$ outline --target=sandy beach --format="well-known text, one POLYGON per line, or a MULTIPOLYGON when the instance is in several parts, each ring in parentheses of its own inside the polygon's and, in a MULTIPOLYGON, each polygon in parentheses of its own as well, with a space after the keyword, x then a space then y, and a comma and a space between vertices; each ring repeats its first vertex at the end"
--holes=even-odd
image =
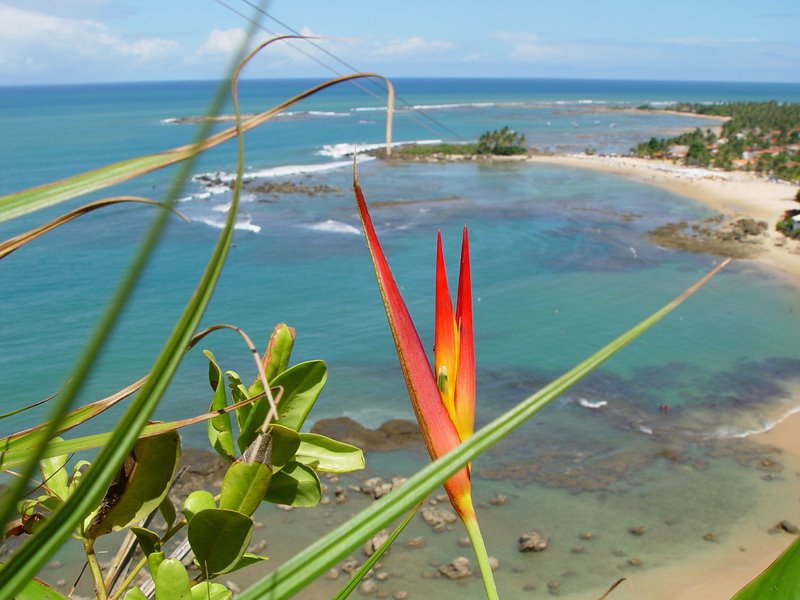
POLYGON ((622 175, 633 180, 663 188, 698 201, 715 210, 730 217, 745 217, 766 221, 769 225, 761 251, 753 260, 792 278, 800 278, 800 243, 789 240, 774 230, 774 225, 785 210, 800 207, 793 199, 797 191, 797 186, 779 182, 768 181, 751 173, 739 172, 727 172, 675 165, 670 161, 611 156, 592 156, 580 154, 563 155, 536 155, 529 158, 529 162, 559 165, 589 169, 622 175))
MULTIPOLYGON (((800 243, 789 241, 773 229, 774 223, 786 209, 799 207, 793 199, 798 187, 789 184, 768 181, 752 174, 740 172, 725 172, 678 166, 671 162, 627 157, 575 155, 546 155, 529 157, 530 162, 583 168, 618 174, 640 182, 660 187, 696 200, 729 217, 747 217, 768 222, 771 226, 766 233, 762 251, 752 260, 791 281, 800 281, 800 243)), ((620 599, 648 597, 676 600, 727 600, 763 570, 794 540, 794 536, 768 534, 767 530, 775 525, 776 515, 786 511, 787 499, 780 494, 767 494, 758 505, 757 511, 736 528, 727 541, 706 554, 702 560, 655 569, 639 577, 631 578, 617 589, 612 596, 620 599)), ((751 440, 780 448, 788 478, 795 484, 800 473, 800 414, 794 414, 766 432, 750 436, 751 440)), ((791 517, 798 518, 796 505, 791 517)))

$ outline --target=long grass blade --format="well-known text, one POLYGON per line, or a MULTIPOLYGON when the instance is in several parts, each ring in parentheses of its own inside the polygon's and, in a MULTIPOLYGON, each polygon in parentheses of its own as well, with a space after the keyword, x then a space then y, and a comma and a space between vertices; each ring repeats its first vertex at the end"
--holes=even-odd
POLYGON ((171 211, 189 223, 188 218, 173 207, 147 198, 135 196, 120 196, 100 200, 83 205, 38 227, 13 237, 0 244, 0 259, 4 258, 22 246, 52 230, 72 220, 101 208, 121 203, 139 203, 159 206, 171 211))
MULTIPOLYGON (((137 439, 154 436, 209 420, 219 415, 228 413, 261 399, 267 395, 262 393, 226 407, 222 409, 183 419, 149 424, 142 428, 137 439)), ((50 442, 39 458, 44 459, 102 447, 112 442, 114 438, 114 432, 107 432, 66 440, 50 442)), ((29 447, 22 448, 0 453, 0 471, 6 471, 26 462, 34 455, 34 449, 29 447)))
MULTIPOLYGON (((85 194, 136 178, 142 175, 195 157, 199 153, 214 147, 235 137, 238 126, 233 126, 209 137, 204 137, 200 143, 178 147, 157 153, 129 159, 60 180, 0 197, 0 223, 85 194)), ((394 104, 394 88, 390 81, 382 75, 367 72, 349 74, 320 83, 273 107, 244 121, 241 125, 241 131, 246 132, 261 125, 295 104, 327 88, 347 81, 365 78, 378 78, 385 82, 388 90, 387 105, 387 152, 390 151, 391 127, 391 116, 394 104)), ((297 38, 303 36, 280 36, 269 41, 297 38)), ((212 121, 204 121, 203 133, 207 133, 212 121)))
POLYGON ((731 261, 726 259, 684 292, 665 306, 543 388, 485 426, 454 450, 419 471, 400 488, 385 496, 290 559, 269 575, 260 580, 241 594, 239 600, 282 600, 296 593, 350 553, 372 535, 399 518, 425 496, 431 493, 454 473, 500 441, 554 399, 588 375, 609 358, 621 350, 670 313, 731 261))
MULTIPOLYGON (((233 234, 239 198, 234 192, 228 217, 197 287, 156 361, 148 379, 115 428, 111 440, 100 452, 78 488, 38 533, 19 549, 0 571, 0 598, 10 598, 30 580, 61 545, 84 516, 100 502, 110 482, 137 439, 139 432, 156 406, 172 377, 183 355, 183 351, 209 302, 223 265, 233 234)), ((52 414, 44 438, 49 439, 88 375, 114 324, 140 276, 165 226, 166 212, 162 211, 156 218, 141 247, 128 274, 108 308, 52 414)), ((7 523, 38 461, 35 455, 24 466, 21 479, 10 487, 1 500, 0 523, 7 523)), ((194 164, 192 159, 182 166, 168 192, 166 201, 169 206, 175 202, 194 164)), ((212 103, 210 114, 218 114, 226 94, 222 85, 212 103)), ((198 148, 211 129, 207 124, 201 128, 198 148)), ((240 153, 237 168, 238 179, 243 171, 243 158, 240 153)), ((39 456, 45 450, 43 446, 36 449, 39 456)), ((237 115, 237 129, 241 121, 237 115)), ((252 36, 252 29, 246 39, 252 36)))
POLYGON ((345 600, 352 592, 394 542, 422 506, 425 500, 418 503, 394 529, 387 538, 359 568, 341 590, 337 594, 333 600, 345 600))

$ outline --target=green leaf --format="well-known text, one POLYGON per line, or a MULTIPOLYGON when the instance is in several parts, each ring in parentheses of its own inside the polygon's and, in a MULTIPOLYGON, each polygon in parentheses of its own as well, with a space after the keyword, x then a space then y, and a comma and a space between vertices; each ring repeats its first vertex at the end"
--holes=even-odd
POLYGON ((249 516, 253 514, 263 501, 272 478, 272 471, 267 465, 260 463, 249 463, 237 462, 229 467, 223 480, 219 507, 222 509, 233 510, 249 516))
POLYGON ((191 596, 192 600, 230 600, 232 596, 231 592, 222 584, 210 582, 202 582, 195 585, 191 588, 191 596))
POLYGON ((287 369, 294 343, 294 330, 283 323, 279 323, 274 329, 269 341, 264 360, 267 381, 271 384, 274 378, 287 369))
POLYGON ((147 555, 147 559, 148 567, 150 571, 151 577, 155 580, 159 568, 166 558, 165 552, 161 551, 155 551, 147 555))
POLYGON ((152 531, 143 527, 134 527, 129 528, 135 536, 144 556, 148 556, 153 553, 161 550, 161 540, 159 535, 152 531))
POLYGON ((268 557, 251 553, 246 552, 239 561, 236 565, 231 571, 232 572, 246 567, 269 559, 268 557))
POLYGON ((211 493, 205 490, 198 490, 191 493, 185 500, 183 509, 187 522, 190 522, 194 516, 202 510, 211 509, 216 509, 217 507, 214 497, 211 493))
POLYGON ((319 479, 313 469, 296 461, 291 461, 280 471, 274 474, 266 496, 265 500, 272 503, 289 505, 295 507, 314 507, 319 503, 322 493, 319 479))
MULTIPOLYGON (((224 458, 232 461, 236 459, 230 415, 226 413, 214 417, 208 421, 207 426, 208 439, 214 449, 224 458)), ((222 382, 222 372, 213 354, 208 350, 203 350, 204 355, 209 359, 209 382, 215 393, 208 412, 224 409, 227 405, 226 387, 222 382)))
MULTIPOLYGON (((249 397, 247 389, 242 382, 238 374, 232 371, 227 371, 225 374, 228 382, 228 386, 231 392, 231 403, 235 404, 249 397)), ((253 409, 253 405, 248 404, 236 410, 237 427, 241 430, 253 409)))
POLYGON ((219 509, 207 509, 195 514, 188 526, 188 540, 203 574, 206 578, 231 571, 243 556, 252 537, 253 531, 253 522, 249 517, 235 511, 219 509))
MULTIPOLYGON (((48 520, 42 535, 32 538, 17 550, 4 568, 0 584, 0 597, 12 598, 43 566, 101 499, 106 489, 134 445, 139 433, 163 396, 179 364, 183 352, 208 305, 223 268, 232 241, 241 192, 241 180, 244 169, 244 143, 240 134, 237 140, 237 174, 230 209, 205 269, 190 299, 158 356, 148 378, 117 423, 110 441, 97 455, 93 468, 58 513, 58 518, 48 520)), ((40 434, 46 441, 53 437, 89 375, 127 301, 149 261, 149 257, 167 226, 166 210, 159 212, 134 258, 128 273, 115 292, 49 415, 50 421, 40 434)), ((178 155, 185 149, 188 153, 165 195, 165 201, 169 206, 175 202, 192 171, 199 152, 263 123, 299 101, 333 85, 361 77, 376 77, 372 74, 354 73, 321 83, 242 123, 236 98, 234 104, 238 122, 231 130, 208 137, 213 123, 209 120, 198 126, 195 143, 167 153, 169 160, 183 160, 178 155)), ((53 203, 111 184, 112 180, 95 172, 88 177, 94 182, 72 178, 0 198, 0 219, 12 218, 49 204, 40 204, 46 197, 53 203)), ((0 523, 8 522, 18 501, 24 496, 28 482, 43 454, 46 445, 41 444, 21 470, 21 475, 0 499, 0 523)), ((222 81, 207 113, 216 116, 224 102, 229 81, 222 81)), ((252 24, 233 59, 236 66, 258 25, 257 19, 252 19, 252 24)), ((134 175, 135 168, 119 163, 108 167, 109 172, 121 169, 127 177, 134 175)), ((159 156, 152 167, 165 166, 164 156, 159 156)), ((235 75, 233 86, 238 84, 240 66, 231 70, 235 75)), ((282 38, 274 38, 257 47, 258 51, 282 38)))
POLYGON ((276 424, 271 424, 268 429, 272 435, 272 456, 271 465, 274 471, 280 470, 294 458, 301 444, 301 437, 295 430, 276 424))
POLYGON ((155 596, 156 600, 192 600, 189 575, 181 562, 176 559, 166 559, 159 565, 155 580, 155 596))
MULTIPOLYGON (((262 434, 256 428, 252 440, 243 449, 242 461, 251 462, 259 462, 270 465, 273 471, 278 471, 293 458, 300 445, 300 437, 297 432, 284 426, 273 424, 268 427, 266 434, 262 434)), ((243 434, 239 441, 247 440, 251 434, 243 434)))
POLYGON ((362 469, 366 466, 363 451, 356 447, 318 434, 308 433, 299 433, 301 442, 294 459, 313 468, 317 471, 339 473, 344 473, 362 469))
MULTIPOLYGON (((42 480, 46 487, 56 496, 64 501, 69 495, 69 479, 66 466, 68 459, 68 455, 60 455, 46 458, 40 461, 40 469, 42 476, 42 480)), ((57 437, 53 441, 64 441, 57 437)))
POLYGON ((404 529, 421 507, 425 501, 421 501, 415 508, 410 511, 406 516, 394 529, 380 547, 375 550, 351 577, 351 578, 332 600, 345 600, 349 595, 384 554, 404 529))
POLYGON ((176 510, 168 494, 167 494, 162 501, 159 506, 159 511, 163 518, 168 528, 172 527, 177 517, 176 510))
POLYGON ((60 593, 39 579, 33 579, 15 596, 16 600, 68 600, 68 597, 60 593))
POLYGON ((378 531, 386 527, 412 509, 417 502, 435 490, 451 476, 500 441, 553 400, 577 383, 671 312, 730 261, 723 261, 705 276, 669 303, 558 378, 484 426, 455 449, 417 472, 400 487, 373 503, 353 517, 306 548, 239 595, 239 600, 257 600, 266 596, 277 598, 289 598, 320 576, 328 569, 349 554, 378 531))
POLYGON ((143 593, 139 587, 135 587, 128 590, 123 597, 123 600, 147 600, 147 596, 143 593))
POLYGON ((736 594, 731 600, 761 600, 765 599, 774 600, 795 600, 800 597, 800 538, 798 538, 765 570, 736 594))
POLYGON ((327 379, 327 368, 324 361, 314 360, 293 365, 269 383, 274 387, 283 386, 284 392, 278 407, 278 418, 275 422, 295 430, 299 430, 303 424, 306 417, 316 401, 327 379))
POLYGON ((87 533, 93 539, 105 534, 125 528, 140 521, 159 506, 167 494, 180 462, 180 438, 176 430, 156 436, 138 439, 128 460, 109 489, 99 508, 87 522, 90 522, 87 533))

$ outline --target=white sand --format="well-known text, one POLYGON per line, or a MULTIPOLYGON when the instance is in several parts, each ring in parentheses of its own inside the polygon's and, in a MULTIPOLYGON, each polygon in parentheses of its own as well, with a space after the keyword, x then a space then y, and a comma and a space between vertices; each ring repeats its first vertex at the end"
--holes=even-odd
MULTIPOLYGON (((774 230, 774 225, 785 210, 800 207, 793 199, 797 191, 797 186, 769 181, 745 172, 727 172, 678 166, 669 161, 621 157, 573 155, 531 156, 530 162, 591 169, 621 175, 643 183, 657 186, 696 200, 719 212, 732 217, 748 217, 769 222, 770 227, 761 253, 752 261, 774 270, 800 285, 800 243, 787 240, 774 230)), ((652 570, 637 577, 631 577, 612 593, 611 598, 621 600, 640 598, 672 600, 727 600, 768 566, 796 538, 787 534, 771 535, 767 533, 792 502, 778 493, 765 496, 754 511, 723 540, 698 559, 652 570)), ((800 414, 795 414, 768 432, 754 436, 750 439, 782 448, 782 458, 788 477, 795 481, 794 474, 800 472, 800 414)), ((794 519, 800 510, 795 498, 794 519)))
POLYGON ((761 264, 790 276, 800 283, 800 242, 788 240, 773 228, 785 210, 800 207, 793 199, 798 190, 797 186, 776 182, 771 182, 750 173, 738 172, 729 172, 678 166, 669 161, 644 159, 628 157, 592 156, 577 154, 564 155, 546 155, 529 157, 529 162, 550 164, 590 169, 621 175, 643 183, 657 186, 698 201, 715 210, 732 217, 747 217, 765 221, 770 225, 761 253, 754 260, 761 264))

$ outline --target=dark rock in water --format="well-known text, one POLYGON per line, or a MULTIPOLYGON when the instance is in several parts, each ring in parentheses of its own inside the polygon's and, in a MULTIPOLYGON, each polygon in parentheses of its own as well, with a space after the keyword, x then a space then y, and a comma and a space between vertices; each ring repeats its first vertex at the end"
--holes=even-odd
POLYGON ((717 541, 717 537, 715 533, 711 532, 707 532, 702 538, 706 541, 713 542, 717 541))
MULTIPOLYGON (((382 530, 365 543, 362 550, 367 557, 372 556, 388 538, 389 534, 386 530, 382 530)), ((387 549, 386 554, 388 554, 390 550, 387 549)))
POLYGON ((800 529, 795 525, 787 520, 782 520, 778 525, 779 528, 785 532, 796 535, 800 533, 800 529))
POLYGON ((508 496, 503 494, 498 493, 489 500, 489 504, 497 506, 504 505, 508 503, 508 496))
POLYGON ((409 596, 408 592, 404 590, 397 590, 399 591, 395 591, 392 597, 395 600, 406 600, 409 596))
POLYGON ((430 507, 425 506, 420 512, 421 517, 425 523, 432 527, 434 531, 441 532, 448 526, 456 522, 457 518, 455 514, 450 509, 430 507))
POLYGON ((536 589, 536 585, 532 583, 527 583, 523 585, 523 591, 535 591, 536 589))
POLYGON ((588 532, 583 532, 579 534, 580 539, 590 541, 588 540, 592 540, 596 537, 595 536, 592 531, 586 531, 588 532))
POLYGON ((642 526, 633 526, 628 528, 628 532, 634 535, 640 536, 644 534, 646 531, 646 527, 642 526))
POLYGON ((783 466, 778 462, 770 458, 763 458, 759 463, 757 468, 760 470, 768 471, 772 473, 779 472, 783 470, 783 466))
POLYGON ((458 545, 461 546, 466 547, 470 547, 471 545, 471 541, 469 537, 467 536, 463 536, 465 537, 460 537, 458 540, 458 545))
POLYGON ((347 417, 337 417, 317 421, 312 428, 312 432, 330 437, 356 446, 366 451, 391 451, 411 447, 422 446, 423 440, 417 424, 411 421, 398 419, 387 421, 377 429, 369 429, 347 417))
POLYGON ((351 574, 357 570, 360 566, 360 562, 354 556, 348 556, 343 562, 341 566, 342 571, 346 573, 351 574))
POLYGON ((374 581, 370 580, 366 580, 361 583, 358 588, 360 593, 364 595, 370 595, 375 594, 378 590, 378 586, 374 581))
POLYGON ((425 546, 425 542, 424 538, 420 537, 415 537, 408 540, 405 545, 409 548, 413 549, 417 549, 421 548, 425 546))
POLYGON ((438 571, 441 576, 452 580, 465 578, 472 576, 472 571, 469 559, 465 557, 458 557, 449 563, 439 567, 438 571))
POLYGON ((325 573, 325 578, 331 580, 335 580, 339 578, 340 573, 339 569, 335 568, 332 568, 325 573))
POLYGON ((629 565, 634 567, 638 567, 642 566, 643 562, 641 559, 636 558, 632 558, 627 561, 629 565))
POLYGON ((575 545, 577 546, 572 547, 570 551, 571 553, 576 554, 581 554, 585 553, 585 547, 580 545, 575 545))
POLYGON ((547 584, 548 591, 553 595, 559 595, 560 593, 560 584, 558 581, 552 580, 547 583, 547 584))
POLYGON ((495 571, 499 569, 501 565, 499 559, 493 556, 489 556, 488 559, 489 565, 492 571, 495 571))
POLYGON ((523 534, 518 541, 518 550, 521 552, 539 552, 545 550, 549 544, 548 538, 538 531, 533 530, 529 533, 523 534))

